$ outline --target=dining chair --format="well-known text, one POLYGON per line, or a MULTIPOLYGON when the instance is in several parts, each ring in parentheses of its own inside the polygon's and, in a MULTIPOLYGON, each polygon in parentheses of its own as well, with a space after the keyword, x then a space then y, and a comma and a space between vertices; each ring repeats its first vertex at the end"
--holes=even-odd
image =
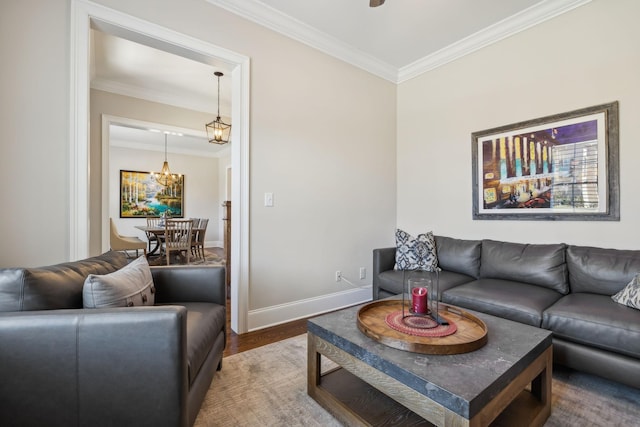
MULTIPOLYGON (((155 233, 146 231, 145 233, 148 240, 148 248, 151 252, 151 242, 155 242, 160 245, 165 237, 159 236, 155 233), (158 241, 160 237, 160 241, 158 241)), ((160 227, 164 225, 161 225, 162 218, 150 218, 146 218, 148 227, 160 227)))
POLYGON ((136 257, 138 256, 138 252, 141 248, 144 252, 145 257, 147 253, 147 244, 143 241, 137 237, 131 236, 123 236, 119 234, 113 218, 110 218, 110 246, 111 250, 116 251, 123 251, 129 257, 127 250, 136 250, 136 257))
POLYGON ((167 265, 170 265, 170 258, 171 252, 177 251, 180 256, 184 250, 186 259, 186 264, 189 264, 192 238, 193 221, 189 219, 183 220, 165 220, 165 241, 164 245, 167 259, 167 265))
POLYGON ((192 254, 195 253, 195 257, 201 255, 203 261, 205 261, 204 247, 205 237, 207 227, 209 219, 202 218, 204 219, 200 219, 198 229, 195 234, 195 238, 191 245, 192 254))
POLYGON ((192 241, 191 250, 192 248, 192 256, 194 253, 194 243, 196 242, 197 238, 197 230, 201 222, 201 218, 194 218, 192 217, 189 219, 193 221, 192 241))

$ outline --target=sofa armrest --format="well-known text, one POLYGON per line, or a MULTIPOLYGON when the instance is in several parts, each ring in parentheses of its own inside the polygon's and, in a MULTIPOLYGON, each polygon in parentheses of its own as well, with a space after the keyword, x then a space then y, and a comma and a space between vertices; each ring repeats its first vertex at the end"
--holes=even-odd
POLYGON ((393 270, 395 265, 395 257, 396 247, 389 247, 387 248, 379 248, 373 250, 373 263, 372 282, 373 300, 378 299, 380 284, 378 275, 384 271, 393 270))
POLYGON ((79 425, 187 425, 187 406, 188 378, 186 358, 186 308, 177 306, 98 309, 58 310, 0 313, 0 402, 0 425, 41 425, 56 426, 79 425))
POLYGON ((379 273, 390 270, 393 270, 395 265, 395 257, 396 247, 390 247, 388 248, 379 248, 373 250, 373 275, 374 279, 379 273))
POLYGON ((225 267, 197 266, 176 266, 174 267, 152 267, 151 270, 156 290, 155 302, 160 304, 165 303, 192 302, 208 302, 215 303, 226 306, 226 290, 225 267))

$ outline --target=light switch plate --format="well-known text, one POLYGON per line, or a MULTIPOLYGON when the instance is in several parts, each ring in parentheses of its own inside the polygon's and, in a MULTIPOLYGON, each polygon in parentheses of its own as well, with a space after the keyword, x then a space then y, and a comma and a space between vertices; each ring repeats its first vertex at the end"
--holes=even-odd
POLYGON ((265 207, 273 207, 273 193, 267 192, 269 193, 265 193, 264 198, 264 203, 265 207))

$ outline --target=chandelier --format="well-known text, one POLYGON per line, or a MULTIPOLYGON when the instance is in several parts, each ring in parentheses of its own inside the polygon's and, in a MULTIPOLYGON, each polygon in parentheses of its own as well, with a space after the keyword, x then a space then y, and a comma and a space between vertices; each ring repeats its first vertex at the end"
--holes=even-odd
POLYGON ((217 118, 213 121, 206 124, 207 137, 210 143, 220 144, 220 145, 228 143, 230 138, 231 125, 225 123, 221 121, 220 110, 220 77, 224 75, 222 72, 217 71, 213 74, 217 76, 218 82, 218 92, 217 96, 218 100, 218 109, 217 118))
POLYGON ((167 159, 167 134, 165 131, 165 159, 160 173, 156 173, 152 172, 152 174, 157 183, 165 187, 173 185, 175 183, 179 182, 181 175, 179 174, 173 174, 171 173, 167 159))

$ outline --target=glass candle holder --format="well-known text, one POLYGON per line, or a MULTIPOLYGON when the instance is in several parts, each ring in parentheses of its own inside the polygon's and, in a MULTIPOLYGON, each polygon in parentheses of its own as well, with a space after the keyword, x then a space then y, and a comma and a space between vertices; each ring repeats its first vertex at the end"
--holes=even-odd
POLYGON ((431 279, 424 277, 416 277, 408 279, 408 287, 410 298, 410 313, 420 315, 429 315, 429 307, 428 303, 429 297, 429 291, 432 287, 431 279))
POLYGON ((429 316, 440 324, 443 319, 439 315, 438 298, 439 300, 439 271, 413 270, 405 272, 404 288, 403 295, 403 317, 414 316, 429 316))

